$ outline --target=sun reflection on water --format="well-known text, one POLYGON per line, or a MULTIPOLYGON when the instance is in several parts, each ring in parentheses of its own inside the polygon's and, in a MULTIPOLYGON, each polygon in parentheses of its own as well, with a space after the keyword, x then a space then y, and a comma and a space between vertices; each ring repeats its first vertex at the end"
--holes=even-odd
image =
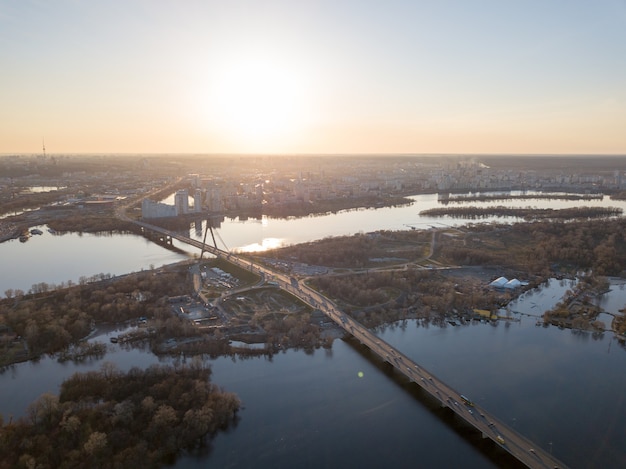
POLYGON ((264 238, 261 243, 255 243, 243 246, 237 250, 243 252, 261 252, 282 247, 284 244, 284 238, 264 238))

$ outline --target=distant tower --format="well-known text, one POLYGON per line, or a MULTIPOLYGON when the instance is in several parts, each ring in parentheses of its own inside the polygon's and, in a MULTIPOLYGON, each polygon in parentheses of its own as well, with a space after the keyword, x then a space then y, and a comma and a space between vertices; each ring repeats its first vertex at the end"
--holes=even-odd
POLYGON ((44 160, 46 156, 46 154, 45 141, 43 137, 42 138, 43 155, 44 160))

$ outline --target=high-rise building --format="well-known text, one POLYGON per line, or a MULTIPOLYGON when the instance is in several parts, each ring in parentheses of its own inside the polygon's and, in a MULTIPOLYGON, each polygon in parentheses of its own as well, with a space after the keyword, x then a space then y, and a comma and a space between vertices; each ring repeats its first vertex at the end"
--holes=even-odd
POLYGON ((198 213, 202 211, 202 192, 200 189, 196 189, 194 193, 194 213, 198 213))
POLYGON ((217 212, 222 212, 224 209, 224 205, 223 201, 222 192, 218 187, 210 189, 207 193, 206 202, 209 211, 216 213, 217 212))
POLYGON ((189 213, 189 197, 187 189, 181 189, 176 192, 175 197, 175 203, 176 211, 177 215, 185 214, 189 213))
POLYGON ((155 202, 149 199, 144 199, 142 202, 142 216, 144 219, 155 218, 159 218, 174 217, 177 215, 176 211, 176 207, 159 202, 155 202))

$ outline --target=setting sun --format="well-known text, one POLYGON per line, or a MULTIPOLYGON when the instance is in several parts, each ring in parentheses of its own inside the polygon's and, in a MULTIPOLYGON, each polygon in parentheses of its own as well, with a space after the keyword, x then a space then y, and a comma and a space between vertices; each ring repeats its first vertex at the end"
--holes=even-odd
POLYGON ((254 57, 246 59, 234 60, 221 67, 212 76, 208 103, 205 103, 212 125, 231 139, 238 140, 241 145, 252 145, 256 148, 276 145, 280 139, 288 139, 304 128, 307 122, 309 109, 308 98, 309 88, 304 77, 299 76, 295 69, 268 59, 254 57))

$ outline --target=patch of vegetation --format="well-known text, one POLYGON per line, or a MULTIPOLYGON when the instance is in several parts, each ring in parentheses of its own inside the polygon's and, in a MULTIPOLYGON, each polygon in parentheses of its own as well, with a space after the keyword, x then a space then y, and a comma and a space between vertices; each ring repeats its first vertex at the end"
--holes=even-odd
POLYGON ((441 204, 455 203, 463 203, 477 201, 517 200, 535 199, 552 200, 572 200, 576 201, 585 200, 602 200, 604 194, 581 194, 553 193, 545 194, 541 193, 529 194, 513 194, 509 193, 503 194, 498 194, 485 193, 481 194, 467 194, 455 195, 446 199, 439 200, 441 204))
POLYGON ((140 235, 141 233, 137 226, 130 222, 118 219, 112 216, 112 212, 108 209, 103 213, 87 213, 76 209, 70 212, 66 212, 65 216, 52 218, 47 221, 47 225, 59 233, 70 232, 100 233, 103 235, 115 233, 134 233, 140 235))
POLYGON ((433 208, 419 212, 421 216, 440 217, 449 216, 457 218, 476 219, 491 217, 515 217, 522 218, 528 221, 546 219, 570 220, 577 219, 604 218, 618 216, 622 214, 622 209, 613 207, 579 207, 560 209, 514 208, 500 206, 487 208, 473 207, 461 207, 433 208))
POLYGON ((593 275, 588 275, 581 278, 576 286, 575 290, 568 290, 564 296, 563 300, 552 309, 543 313, 543 322, 558 326, 576 329, 604 331, 607 325, 596 319, 601 310, 593 301, 598 295, 608 292, 609 283, 606 278, 593 275))
POLYGON ((241 403, 234 394, 225 392, 209 382, 211 370, 197 361, 189 366, 152 366, 144 371, 134 367, 127 373, 119 372, 112 363, 105 363, 99 372, 76 373, 62 384, 60 395, 44 394, 28 408, 28 417, 5 423, 0 418, 0 468, 43 467, 76 468, 80 467, 101 468, 119 467, 152 468, 170 464, 181 450, 206 445, 212 435, 234 423, 241 403))
MULTIPOLYGON (((7 298, 0 301, 0 323, 6 330, 0 351, 0 366, 35 358, 45 354, 58 353, 79 342, 99 323, 118 323, 142 317, 152 318, 157 329, 165 333, 183 333, 191 327, 171 315, 171 310, 165 295, 188 294, 189 288, 186 269, 164 270, 159 272, 143 272, 106 280, 93 284, 83 284, 52 292, 48 291, 47 285, 40 285, 36 293, 26 295, 20 291, 8 291, 7 298), (16 341, 21 347, 16 349, 16 341)), ((66 351, 63 356, 72 356, 66 351)))
POLYGON ((512 225, 477 225, 467 228, 465 237, 458 238, 448 238, 437 244, 437 256, 442 262, 465 265, 476 265, 507 266, 529 273, 540 273, 546 277, 560 271, 592 271, 599 275, 620 275, 626 262, 626 245, 624 235, 626 227, 626 220, 619 218, 604 221, 600 223, 593 221, 520 223, 512 225))
POLYGON ((419 269, 407 269, 392 271, 373 271, 368 273, 339 276, 318 277, 310 280, 311 286, 337 301, 340 307, 366 326, 373 327, 401 319, 410 318, 444 318, 452 315, 471 316, 474 308, 493 310, 500 307, 511 299, 510 294, 489 289, 484 282, 468 277, 459 282, 458 278, 450 277, 434 271, 419 269))
POLYGON ((327 238, 319 241, 295 245, 265 252, 263 256, 287 259, 296 259, 300 262, 315 265, 321 265, 340 268, 359 268, 381 266, 376 260, 391 257, 412 260, 423 258, 430 247, 431 233, 422 231, 412 230, 400 232, 383 231, 358 235, 327 238))
POLYGON ((617 334, 622 335, 622 341, 626 340, 626 308, 624 308, 619 311, 623 314, 620 316, 616 316, 613 323, 613 327, 617 334))

